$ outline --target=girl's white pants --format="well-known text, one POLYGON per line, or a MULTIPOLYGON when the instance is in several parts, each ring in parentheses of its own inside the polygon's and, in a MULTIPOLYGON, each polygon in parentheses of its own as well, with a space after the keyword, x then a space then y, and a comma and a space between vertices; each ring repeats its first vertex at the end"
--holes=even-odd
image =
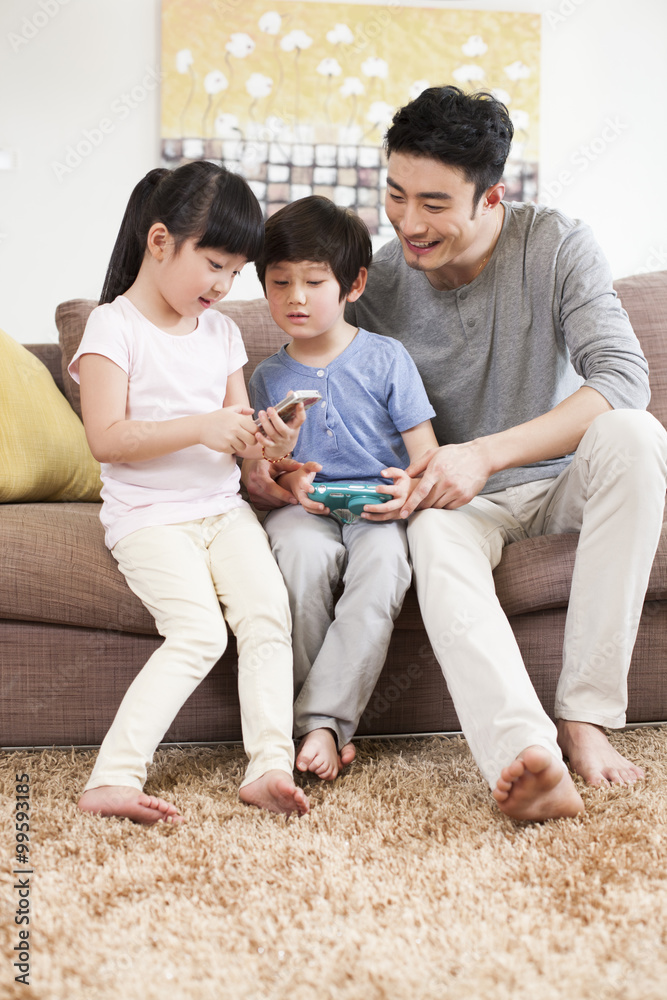
POLYGON ((87 789, 107 785, 128 785, 142 789, 153 753, 181 707, 224 652, 228 641, 225 618, 238 642, 238 678, 243 740, 249 763, 243 786, 270 770, 279 769, 292 774, 295 753, 292 738, 292 678, 291 625, 287 593, 263 529, 251 509, 242 506, 224 514, 183 523, 140 529, 120 540, 112 550, 127 583, 151 613, 165 642, 156 650, 129 687, 101 747, 87 789))

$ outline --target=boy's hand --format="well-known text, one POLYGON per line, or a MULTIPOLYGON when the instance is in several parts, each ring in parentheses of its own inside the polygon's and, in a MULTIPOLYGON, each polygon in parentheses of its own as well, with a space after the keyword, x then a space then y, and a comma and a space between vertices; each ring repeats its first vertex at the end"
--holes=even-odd
POLYGON ((299 430, 306 418, 304 403, 298 403, 290 420, 286 423, 279 417, 274 407, 259 411, 258 415, 262 427, 256 431, 256 441, 263 446, 266 457, 271 458, 278 458, 288 455, 293 451, 298 439, 299 430))
POLYGON ((239 404, 235 404, 204 415, 201 422, 200 443, 214 451, 232 454, 238 453, 255 442, 256 426, 252 417, 253 411, 250 407, 239 404))
POLYGON ((393 485, 381 486, 377 487, 376 492, 389 494, 392 499, 381 504, 373 505, 366 505, 365 510, 360 516, 364 519, 374 521, 387 521, 400 518, 401 512, 409 496, 419 483, 419 479, 411 479, 404 470, 392 467, 382 470, 381 474, 388 479, 393 478, 393 485))
POLYGON ((284 474, 280 478, 280 484, 284 489, 289 490, 299 503, 308 511, 315 514, 328 514, 329 510, 323 504, 312 499, 310 494, 313 489, 312 483, 317 472, 321 471, 322 466, 315 462, 307 462, 295 471, 284 474))

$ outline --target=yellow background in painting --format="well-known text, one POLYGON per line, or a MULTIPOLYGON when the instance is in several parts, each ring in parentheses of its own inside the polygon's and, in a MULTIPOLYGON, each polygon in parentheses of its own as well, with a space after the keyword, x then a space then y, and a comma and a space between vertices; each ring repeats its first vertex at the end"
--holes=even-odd
POLYGON ((540 16, 521 13, 404 7, 391 3, 379 6, 342 3, 316 3, 270 0, 162 0, 162 137, 214 137, 213 121, 220 112, 235 115, 244 135, 252 122, 258 125, 274 115, 290 126, 296 123, 317 127, 317 141, 336 140, 341 126, 360 125, 367 144, 381 144, 383 131, 366 118, 373 102, 384 101, 393 108, 407 103, 414 81, 426 80, 432 85, 454 83, 468 90, 502 88, 510 97, 509 112, 523 111, 527 116, 528 128, 517 132, 516 139, 526 143, 522 159, 537 161, 539 94, 540 16), (244 58, 225 51, 233 33, 249 34, 256 47, 244 58), (280 41, 295 30, 304 31, 313 43, 301 52, 281 50, 280 41), (245 87, 252 74, 260 74, 272 80, 272 90, 266 97, 253 98, 245 87), (206 74, 218 70, 227 78, 227 88, 209 97, 203 85, 206 74), (385 79, 365 75, 361 66, 370 58, 383 59, 389 68, 385 79), (273 35, 259 29, 259 19, 270 11, 281 15, 280 31, 273 35), (453 73, 462 66, 481 66, 483 79, 459 83, 453 73), (345 77, 358 77, 365 91, 357 97, 339 94, 345 77), (327 33, 343 23, 354 35, 353 43, 327 41, 327 33), (488 48, 482 55, 465 55, 462 49, 472 36, 480 36, 488 48), (335 59, 343 72, 329 78, 316 71, 323 59, 335 59), (530 76, 513 81, 504 70, 519 61, 530 69, 530 76), (193 63, 187 72, 177 71, 177 52, 190 49, 193 63))

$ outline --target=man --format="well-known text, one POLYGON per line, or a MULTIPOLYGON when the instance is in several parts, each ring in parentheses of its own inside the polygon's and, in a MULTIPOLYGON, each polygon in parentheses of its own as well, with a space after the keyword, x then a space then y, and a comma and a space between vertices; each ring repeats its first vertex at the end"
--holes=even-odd
MULTIPOLYGON (((633 783, 644 773, 612 749, 602 729, 624 726, 627 672, 663 516, 667 467, 667 434, 645 408, 649 398, 647 365, 627 317, 613 291, 610 270, 588 228, 553 210, 529 204, 504 203, 501 179, 513 132, 506 107, 487 94, 466 95, 455 87, 430 88, 396 114, 386 137, 388 164, 386 210, 398 237, 376 254, 364 296, 348 311, 349 320, 400 339, 414 358, 437 414, 433 422, 440 448, 407 472, 423 477, 400 516, 411 516, 408 532, 422 616, 471 750, 501 810, 516 818, 534 820, 577 814, 584 807, 562 759, 564 753, 574 770, 590 783, 633 783), (563 668, 556 696, 554 727, 536 697, 508 622, 496 598, 492 574, 506 544, 535 534, 580 532, 565 633, 563 668)), ((354 755, 347 746, 340 753, 344 763, 354 755)))

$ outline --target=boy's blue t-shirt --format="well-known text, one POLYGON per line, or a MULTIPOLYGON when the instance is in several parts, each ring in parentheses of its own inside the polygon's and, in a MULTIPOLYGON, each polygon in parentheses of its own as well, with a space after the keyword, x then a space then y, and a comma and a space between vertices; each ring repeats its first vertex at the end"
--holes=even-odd
POLYGON ((323 466, 315 481, 357 480, 387 483, 380 473, 386 467, 407 468, 409 458, 400 434, 435 415, 414 362, 402 344, 396 340, 360 329, 351 344, 325 368, 318 369, 296 362, 284 348, 259 364, 251 377, 249 385, 251 402, 256 412, 280 401, 289 390, 318 389, 323 399, 308 410, 293 455, 298 462, 315 461, 323 466))

